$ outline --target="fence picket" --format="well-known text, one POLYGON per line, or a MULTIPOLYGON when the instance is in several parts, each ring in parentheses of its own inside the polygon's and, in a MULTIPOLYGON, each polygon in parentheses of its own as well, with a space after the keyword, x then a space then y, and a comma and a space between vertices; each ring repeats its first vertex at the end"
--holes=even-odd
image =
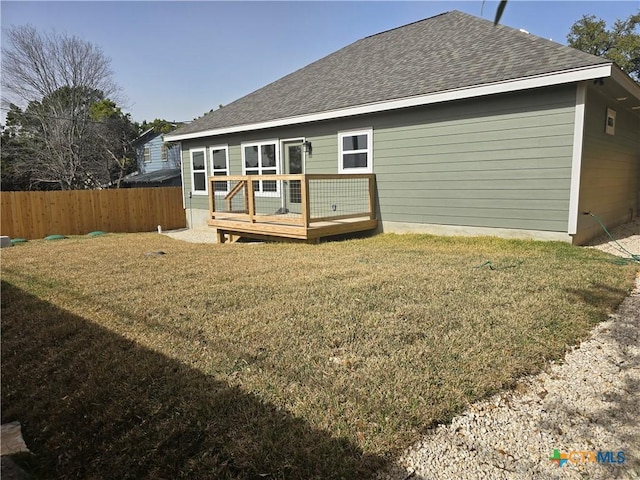
POLYGON ((81 235, 97 230, 112 232, 133 232, 154 231, 159 224, 166 230, 186 227, 186 218, 182 203, 182 192, 180 187, 163 187, 159 188, 141 188, 106 190, 51 191, 43 192, 0 192, 0 234, 15 238, 38 239, 50 234, 81 235))

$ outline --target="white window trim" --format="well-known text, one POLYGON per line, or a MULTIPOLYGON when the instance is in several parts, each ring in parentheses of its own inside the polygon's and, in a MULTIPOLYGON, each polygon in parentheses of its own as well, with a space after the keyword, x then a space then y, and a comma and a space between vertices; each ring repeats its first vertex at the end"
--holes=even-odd
MULTIPOLYGON (((275 161, 276 159, 275 172, 276 175, 280 174, 280 144, 278 139, 270 140, 243 143, 241 144, 242 164, 242 174, 246 175, 245 148, 255 146, 260 147, 266 145, 274 145, 275 151, 275 161)), ((280 196, 280 181, 276 181, 276 192, 264 192, 256 190, 254 195, 264 197, 276 197, 280 196)), ((262 171, 263 171, 261 155, 261 151, 258 147, 259 157, 259 163, 256 168, 252 168, 249 170, 258 170, 258 175, 263 175, 262 171)), ((272 170, 274 167, 268 167, 267 170, 272 170)))
POLYGON ((168 162, 168 148, 165 142, 164 141, 161 145, 161 160, 164 162, 168 162))
POLYGON ((151 148, 150 146, 147 146, 143 147, 143 163, 151 163, 152 158, 151 157, 151 148), (148 155, 147 157, 147 153, 148 151, 148 155))
MULTIPOLYGON (((190 162, 191 184, 191 192, 195 195, 208 195, 207 155, 205 146, 200 148, 194 148, 189 150, 190 154, 190 162), (204 163, 205 185, 205 191, 199 191, 201 190, 196 191, 194 187, 195 185, 195 173, 193 166, 193 154, 202 152, 204 156, 204 163)), ((198 172, 202 172, 199 169, 198 172)))
POLYGON ((373 173, 373 128, 366 128, 366 129, 338 132, 338 173, 373 173), (349 168, 343 168, 343 155, 346 153, 367 153, 367 167, 349 168), (354 136, 357 135, 367 135, 367 149, 351 150, 343 151, 343 137, 354 136))
MULTIPOLYGON (((214 174, 215 172, 224 171, 226 176, 230 175, 229 164, 229 156, 228 145, 217 145, 209 147, 210 170, 209 173, 210 176, 215 176, 214 174), (215 169, 213 162, 213 151, 224 150, 225 154, 225 169, 215 169)), ((225 195, 227 192, 228 194, 229 186, 227 181, 227 189, 224 191, 214 191, 214 195, 225 195)))

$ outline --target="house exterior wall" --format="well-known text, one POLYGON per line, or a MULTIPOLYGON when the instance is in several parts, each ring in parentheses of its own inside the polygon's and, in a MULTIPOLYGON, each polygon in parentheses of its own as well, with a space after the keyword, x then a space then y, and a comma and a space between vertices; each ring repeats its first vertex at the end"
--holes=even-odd
POLYGON ((611 227, 629 221, 638 214, 640 205, 640 118, 627 110, 619 107, 614 99, 605 97, 596 86, 590 85, 587 90, 584 130, 578 224, 577 232, 573 243, 582 244, 604 232, 594 218, 581 212, 590 212, 596 215, 607 225, 611 227), (611 135, 605 132, 607 108, 611 108, 616 111, 615 134, 611 135))
POLYGON ((389 126, 375 133, 374 170, 377 175, 379 202, 383 210, 382 221, 424 224, 567 232, 575 97, 575 88, 569 87, 478 99, 474 101, 440 105, 425 112, 415 112, 422 120, 389 126))
POLYGON ((136 154, 139 174, 144 174, 165 169, 172 169, 180 167, 180 146, 176 144, 167 149, 167 158, 162 160, 162 155, 163 135, 159 134, 146 142, 140 145, 136 149, 136 154), (150 162, 144 162, 144 153, 145 147, 150 147, 150 162))
MULTIPOLYGON (((429 231, 429 226, 437 227, 448 226, 460 233, 462 227, 503 234, 509 231, 543 232, 567 241, 576 90, 575 84, 445 103, 369 115, 182 142, 184 186, 187 195, 191 189, 190 148, 218 145, 229 145, 230 174, 242 174, 241 143, 272 139, 302 138, 312 142, 313 152, 305 158, 305 173, 338 173, 338 132, 373 128, 373 171, 376 175, 379 217, 386 231, 429 231)), ((208 197, 194 195, 188 208, 208 210, 208 197)))

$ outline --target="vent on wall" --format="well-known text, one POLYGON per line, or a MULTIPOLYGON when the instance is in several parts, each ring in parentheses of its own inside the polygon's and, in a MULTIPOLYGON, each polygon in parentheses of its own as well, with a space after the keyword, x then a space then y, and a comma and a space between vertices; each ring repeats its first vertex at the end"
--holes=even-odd
POLYGON ((615 135, 615 127, 616 113, 613 109, 607 108, 606 118, 605 131, 607 134, 611 135, 615 135))

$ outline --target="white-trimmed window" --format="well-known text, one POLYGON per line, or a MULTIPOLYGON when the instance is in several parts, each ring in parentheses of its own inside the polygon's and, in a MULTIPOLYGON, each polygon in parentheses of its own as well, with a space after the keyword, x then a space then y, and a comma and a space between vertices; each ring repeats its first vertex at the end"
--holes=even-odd
POLYGON ((161 160, 164 162, 168 161, 168 154, 167 149, 168 151, 167 144, 163 142, 161 145, 161 160))
MULTIPOLYGON (((222 146, 214 146, 209 148, 209 156, 211 164, 210 175, 213 176, 229 176, 228 153, 228 148, 227 144, 222 146)), ((227 181, 214 181, 214 192, 217 194, 224 194, 228 192, 229 188, 227 181)))
POLYGON ((206 195, 208 192, 207 183, 206 160, 206 148, 191 149, 190 151, 191 169, 192 191, 194 195, 206 195))
POLYGON ((145 146, 143 150, 143 159, 144 163, 149 163, 151 160, 151 149, 149 146, 145 146))
MULTIPOLYGON (((277 175, 279 167, 279 149, 277 148, 278 142, 277 140, 242 144, 243 175, 277 175)), ((277 196, 279 193, 278 181, 261 180, 254 182, 254 190, 258 195, 265 196, 277 196)))
POLYGON ((373 129, 365 129, 356 131, 338 132, 339 154, 339 164, 338 169, 339 173, 373 173, 373 129))

